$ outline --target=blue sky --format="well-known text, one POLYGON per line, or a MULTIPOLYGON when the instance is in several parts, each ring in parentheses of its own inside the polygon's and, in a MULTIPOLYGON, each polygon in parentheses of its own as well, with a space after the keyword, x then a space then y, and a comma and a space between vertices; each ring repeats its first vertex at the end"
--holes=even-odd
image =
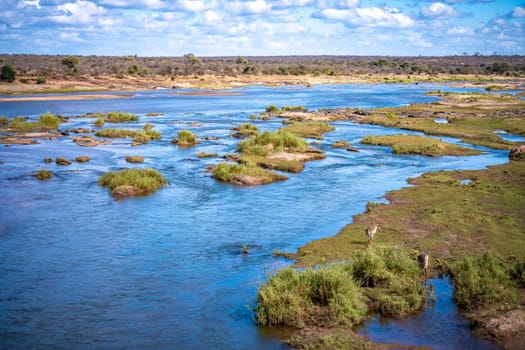
POLYGON ((386 1, 382 0, 288 0, 281 1, 263 0, 77 0, 0 0, 0 53, 23 53, 46 54, 168 56, 180 56, 189 52, 199 56, 304 55, 390 55, 394 56, 435 55, 490 54, 525 55, 525 1, 497 0, 386 1))

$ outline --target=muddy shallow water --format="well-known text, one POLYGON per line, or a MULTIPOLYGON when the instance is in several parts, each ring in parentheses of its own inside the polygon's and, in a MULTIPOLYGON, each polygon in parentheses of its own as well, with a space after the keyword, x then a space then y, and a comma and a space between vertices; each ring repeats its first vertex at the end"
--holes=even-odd
MULTIPOLYGON (((303 173, 290 175, 287 181, 259 187, 237 187, 216 182, 203 169, 222 160, 217 158, 198 159, 195 155, 200 152, 225 154, 234 152, 237 140, 230 137, 231 127, 249 121, 249 115, 258 113, 268 105, 302 105, 313 109, 351 106, 365 108, 433 101, 423 92, 437 89, 446 90, 447 86, 391 84, 269 88, 257 87, 235 90, 238 94, 204 96, 171 94, 167 91, 137 92, 133 98, 69 101, 0 102, 0 114, 10 116, 24 115, 35 119, 44 112, 78 115, 90 112, 127 111, 140 115, 139 122, 120 125, 107 123, 105 127, 142 128, 147 121, 163 134, 162 140, 132 148, 129 140, 112 140, 112 144, 91 148, 79 147, 68 137, 27 146, 0 146, 0 348, 63 349, 175 349, 213 348, 234 349, 284 349, 276 334, 258 328, 252 319, 258 285, 265 275, 290 262, 272 257, 274 250, 293 251, 310 240, 336 234, 354 215, 364 211, 367 201, 380 201, 385 192, 406 186, 406 179, 428 171, 446 169, 477 169, 507 162, 507 152, 482 148, 486 153, 480 156, 430 158, 418 156, 393 156, 389 148, 361 145, 358 140, 369 134, 414 133, 342 121, 334 123, 336 130, 328 134, 318 147, 326 152, 327 159, 307 163, 303 173), (106 171, 133 166, 125 162, 126 155, 145 156, 145 163, 134 166, 155 168, 170 180, 169 185, 152 196, 116 201, 97 183, 98 177, 106 171), (191 148, 179 148, 169 142, 181 129, 189 129, 203 138, 207 136, 220 137, 191 148), (86 154, 92 161, 64 166, 43 163, 46 157, 72 159, 86 154), (329 147, 335 140, 347 140, 361 151, 357 153, 329 147), (49 181, 39 181, 30 175, 40 169, 51 170, 55 176, 49 181), (253 246, 249 255, 241 254, 242 245, 253 246), (162 116, 146 117, 149 112, 163 112, 162 116)), ((72 118, 60 128, 92 127, 93 118, 72 118)), ((276 129, 282 125, 280 120, 253 122, 262 129, 276 129)), ((463 337, 471 332, 462 328, 456 337, 463 337)), ((417 341, 429 345, 432 335, 417 341)), ((373 339, 373 327, 366 332, 373 339)))

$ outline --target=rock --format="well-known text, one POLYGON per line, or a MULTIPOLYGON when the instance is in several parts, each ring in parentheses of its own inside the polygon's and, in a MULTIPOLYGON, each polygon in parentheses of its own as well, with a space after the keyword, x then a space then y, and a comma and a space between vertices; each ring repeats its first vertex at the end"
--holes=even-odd
POLYGON ((102 144, 109 144, 110 142, 106 140, 102 141, 94 137, 90 136, 80 136, 82 137, 77 137, 73 138, 73 140, 78 146, 87 147, 95 147, 102 144))
POLYGON ((137 187, 132 185, 123 185, 116 187, 112 192, 113 196, 122 197, 139 196, 143 194, 143 191, 137 187))
POLYGON ((359 149, 358 149, 354 147, 349 147, 348 146, 347 151, 352 152, 359 152, 359 149))
POLYGON ((35 140, 31 139, 14 137, 0 137, 0 144, 13 145, 29 145, 36 144, 40 143, 35 140))
POLYGON ((46 163, 51 163, 52 162, 52 158, 45 158, 44 161, 46 163))
POLYGON ((75 161, 82 163, 89 162, 90 160, 91 159, 87 156, 79 156, 75 158, 75 161))
POLYGON ((513 161, 524 161, 525 159, 525 144, 517 144, 519 145, 515 145, 511 150, 509 154, 509 159, 513 161))
POLYGON ((58 165, 71 165, 71 161, 68 160, 63 158, 58 157, 58 158, 55 159, 55 163, 58 165))

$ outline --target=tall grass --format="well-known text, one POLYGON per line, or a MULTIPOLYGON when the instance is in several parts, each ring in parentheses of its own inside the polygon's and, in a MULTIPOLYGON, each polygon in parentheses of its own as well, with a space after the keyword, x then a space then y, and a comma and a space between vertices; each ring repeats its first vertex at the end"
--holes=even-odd
POLYGON ((168 182, 158 171, 149 168, 145 169, 139 169, 133 168, 117 171, 109 172, 101 176, 98 181, 101 186, 108 187, 113 194, 118 193, 119 187, 126 186, 130 186, 135 188, 138 190, 138 194, 143 195, 152 193, 163 187, 168 182))
POLYGON ((307 325, 318 324, 326 326, 351 326, 360 322, 367 312, 365 300, 351 274, 348 269, 341 265, 322 267, 316 270, 309 269, 301 273, 290 267, 281 270, 274 276, 270 277, 266 284, 261 287, 257 295, 258 303, 256 310, 257 322, 262 325, 283 325, 302 328, 307 325))
POLYGON ((452 265, 451 269, 455 285, 455 299, 458 305, 468 310, 503 302, 501 301, 514 302, 518 299, 516 291, 516 281, 511 280, 511 273, 499 258, 490 252, 486 252, 476 257, 466 257, 459 260, 452 265))
POLYGON ((113 138, 118 138, 135 137, 141 131, 137 130, 125 129, 119 129, 110 128, 106 129, 103 129, 96 132, 95 135, 100 137, 113 138))
POLYGON ((57 129, 58 129, 60 122, 60 118, 59 120, 58 116, 54 115, 49 112, 46 113, 39 116, 39 123, 42 129, 46 130, 57 129))
POLYGON ((190 131, 188 130, 181 130, 180 132, 179 130, 177 137, 172 140, 172 143, 183 146, 188 146, 193 145, 197 143, 197 136, 190 131))
POLYGON ((28 122, 25 117, 16 117, 11 120, 10 124, 10 128, 16 131, 21 132, 29 132, 38 129, 39 127, 38 123, 36 123, 28 122))
POLYGON ((255 185, 262 184, 268 184, 277 181, 287 180, 287 177, 261 168, 252 164, 230 164, 223 162, 214 167, 213 174, 214 178, 220 181, 241 184, 255 185))
POLYGON ((232 129, 237 131, 242 134, 246 136, 255 136, 259 134, 259 130, 258 127, 250 123, 244 123, 237 127, 232 128, 232 129))
POLYGON ((254 155, 265 156, 275 152, 283 151, 290 152, 302 152, 308 150, 308 144, 305 140, 291 133, 281 130, 272 132, 266 131, 252 138, 240 142, 237 147, 237 151, 249 155, 254 155))
POLYGON ((118 123, 119 122, 123 122, 138 121, 138 116, 134 114, 130 113, 122 112, 107 112, 105 120, 108 122, 118 123))

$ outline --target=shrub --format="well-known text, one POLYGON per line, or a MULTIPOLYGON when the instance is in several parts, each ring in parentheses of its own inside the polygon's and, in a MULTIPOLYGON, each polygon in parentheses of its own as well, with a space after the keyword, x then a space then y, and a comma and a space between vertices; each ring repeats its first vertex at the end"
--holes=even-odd
POLYGON ((185 146, 186 145, 193 145, 197 143, 196 139, 196 135, 191 132, 192 131, 186 130, 182 130, 178 132, 178 137, 173 139, 172 143, 179 145, 185 146))
POLYGON ((344 265, 334 265, 329 267, 321 267, 316 270, 309 269, 301 273, 290 267, 280 270, 276 275, 271 277, 258 291, 256 312, 257 322, 262 325, 282 325, 299 328, 304 326, 322 323, 326 326, 351 326, 361 322, 367 311, 364 297, 360 291, 349 270, 344 265))
POLYGON ((104 126, 105 122, 104 118, 100 117, 98 117, 94 123, 94 124, 96 127, 100 127, 104 126))
POLYGON ((12 66, 8 65, 3 65, 0 72, 0 80, 2 81, 13 82, 16 78, 16 71, 12 66))
POLYGON ((270 114, 273 113, 278 113, 280 111, 278 107, 275 105, 270 105, 265 108, 265 112, 270 114))
POLYGON ((164 186, 168 182, 160 173, 153 169, 147 168, 149 169, 128 169, 106 173, 99 178, 99 184, 104 187, 108 187, 113 195, 120 196, 126 196, 145 195, 156 191, 164 186))
POLYGON ((47 112, 47 113, 40 115, 39 122, 41 127, 46 130, 55 129, 57 129, 60 123, 60 119, 55 115, 50 114, 52 113, 47 112))
POLYGON ((45 84, 47 82, 46 78, 42 77, 38 77, 36 80, 36 84, 45 84))
POLYGON ((9 121, 7 117, 5 116, 0 116, 0 126, 7 126, 9 123, 9 121))
POLYGON ((258 127, 250 123, 244 123, 237 127, 233 128, 232 129, 237 131, 242 134, 246 136, 255 136, 259 134, 259 130, 258 127))
POLYGON ((106 116, 106 121, 109 122, 113 122, 117 123, 118 122, 125 122, 136 121, 139 119, 137 115, 131 113, 121 112, 108 112, 106 116))
POLYGON ((283 130, 280 130, 272 132, 266 131, 261 134, 239 143, 236 150, 244 154, 265 156, 273 152, 281 151, 296 152, 302 152, 308 150, 308 144, 305 140, 295 135, 283 130))
POLYGON ((511 279, 508 271, 500 259, 490 252, 486 252, 477 257, 466 257, 459 260, 453 265, 451 269, 455 285, 455 299, 458 305, 468 310, 487 305, 499 303, 503 301, 512 302, 517 300, 517 296, 515 288, 515 284, 511 279))
POLYGON ((34 130, 38 128, 38 125, 35 123, 27 122, 25 117, 16 117, 11 120, 10 127, 12 129, 19 132, 28 132, 34 130))

